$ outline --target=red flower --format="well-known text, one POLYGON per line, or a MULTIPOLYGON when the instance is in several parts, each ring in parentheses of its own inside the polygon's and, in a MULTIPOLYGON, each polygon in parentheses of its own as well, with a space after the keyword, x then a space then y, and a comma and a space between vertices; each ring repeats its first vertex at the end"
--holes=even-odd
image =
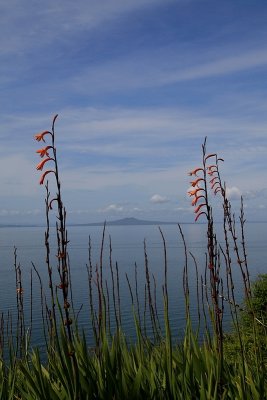
POLYGON ((199 196, 195 196, 194 200, 193 198, 191 205, 192 203, 192 206, 195 206, 200 198, 205 198, 205 196, 203 195, 199 196))
POLYGON ((197 176, 197 172, 199 171, 203 171, 204 172, 203 168, 198 168, 194 169, 194 170, 189 172, 188 175, 193 176, 191 175, 197 176))
POLYGON ((50 161, 54 161, 54 159, 49 157, 50 158, 47 158, 43 160, 37 165, 36 169, 38 170, 42 170, 44 165, 45 165, 46 162, 50 161))
POLYGON ((206 206, 206 203, 203 203, 199 205, 195 208, 194 213, 198 213, 200 209, 204 206, 206 206))
POLYGON ((34 136, 35 138, 38 142, 42 141, 45 142, 44 137, 44 136, 48 134, 52 135, 50 131, 44 131, 40 133, 39 133, 34 136))
POLYGON ((188 191, 188 194, 190 197, 195 195, 200 191, 204 191, 204 189, 202 188, 198 188, 190 191, 188 191))
POLYGON ((217 178, 217 176, 213 177, 210 181, 210 184, 214 184, 213 183, 217 178))
POLYGON ((204 181, 204 179, 203 178, 199 178, 194 181, 190 182, 191 184, 191 186, 195 187, 200 181, 204 181))
POLYGON ((40 149, 35 152, 38 153, 39 153, 41 158, 43 158, 45 156, 49 157, 49 155, 48 150, 54 148, 51 146, 47 146, 44 148, 40 149))

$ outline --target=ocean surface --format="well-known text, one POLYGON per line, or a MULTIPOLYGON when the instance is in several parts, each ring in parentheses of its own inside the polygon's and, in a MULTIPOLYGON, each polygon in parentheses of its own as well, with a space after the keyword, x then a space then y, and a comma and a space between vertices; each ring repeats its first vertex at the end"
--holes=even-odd
MULTIPOLYGON (((103 278, 109 289, 110 307, 112 307, 112 293, 110 259, 111 254, 113 270, 115 275, 117 264, 119 279, 120 302, 122 322, 125 333, 130 337, 134 336, 134 329, 129 286, 127 282, 126 274, 135 295, 135 274, 137 270, 138 291, 140 306, 143 311, 145 292, 145 266, 144 243, 146 247, 147 263, 150 274, 150 281, 153 300, 156 296, 159 319, 163 321, 162 288, 165 268, 163 240, 158 227, 154 225, 141 225, 136 226, 106 226, 103 254, 103 278)), ((32 345, 43 345, 40 293, 40 284, 36 273, 33 269, 33 264, 39 271, 49 305, 49 291, 47 281, 47 270, 45 262, 44 227, 0 227, 0 312, 6 321, 8 312, 15 321, 17 311, 14 260, 14 248, 16 248, 17 264, 21 265, 24 308, 27 326, 32 309, 32 345)), ((88 256, 89 236, 91 241, 91 259, 94 271, 100 264, 100 255, 103 227, 91 226, 70 226, 68 230, 69 246, 69 255, 74 306, 78 316, 79 325, 85 330, 89 343, 92 338, 90 315, 87 266, 89 262, 88 256)), ((186 260, 183 241, 177 225, 162 225, 161 228, 165 238, 167 253, 167 280, 169 299, 169 312, 174 337, 179 338, 183 333, 185 325, 185 308, 183 290, 183 272, 186 260)), ((198 324, 197 291, 197 278, 195 264, 192 253, 196 261, 198 272, 198 289, 201 294, 201 275, 204 276, 206 255, 206 224, 181 224, 186 244, 188 273, 190 292, 190 308, 192 321, 194 326, 198 324)), ((260 273, 267 273, 267 223, 247 223, 245 227, 246 246, 250 276, 252 282, 260 273)), ((236 300, 241 303, 244 293, 240 270, 233 253, 232 260, 232 271, 234 276, 236 300)), ((50 239, 51 253, 50 253, 54 284, 60 284, 56 266, 56 235, 51 226, 50 239)), ((215 224, 218 241, 224 249, 223 233, 221 224, 215 224)), ((225 302, 224 324, 227 330, 231 323, 227 302, 225 302)), ((221 276, 225 278, 225 269, 222 257, 221 276)), ((97 302, 96 286, 93 281, 94 298, 97 302)), ((115 321, 112 316, 110 325, 114 328, 115 321)), ((242 242, 239 232, 238 243, 242 242)), ((224 295, 226 295, 226 287, 224 283, 224 295)))

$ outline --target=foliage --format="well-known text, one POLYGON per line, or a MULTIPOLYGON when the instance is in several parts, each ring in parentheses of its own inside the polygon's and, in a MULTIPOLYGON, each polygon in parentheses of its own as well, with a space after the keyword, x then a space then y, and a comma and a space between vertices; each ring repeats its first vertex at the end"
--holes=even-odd
MULTIPOLYGON (((251 292, 251 297, 244 302, 244 306, 239 313, 239 319, 240 331, 242 334, 242 340, 243 348, 250 360, 250 364, 255 366, 255 355, 258 355, 262 360, 265 365, 267 361, 267 274, 259 275, 252 285, 251 292)), ((233 361, 240 352, 240 347, 238 335, 234 328, 233 331, 225 335, 225 352, 233 361)))
POLYGON ((267 274, 263 274, 258 276, 257 280, 253 283, 252 288, 252 295, 250 300, 250 304, 246 300, 244 310, 241 315, 241 319, 243 326, 247 329, 251 329, 251 318, 256 318, 257 321, 262 328, 263 332, 267 327, 267 274), (250 311, 251 306, 253 310, 253 314, 250 311))
POLYGON ((76 371, 72 366, 71 356, 67 351, 67 337, 63 329, 60 344, 60 351, 49 358, 46 364, 41 363, 39 354, 37 349, 28 357, 27 361, 18 362, 14 369, 1 370, 1 384, 2 390, 1 399, 21 398, 27 400, 37 399, 41 400, 52 399, 137 399, 143 398, 150 399, 247 399, 263 399, 267 389, 266 370, 262 370, 259 374, 253 374, 249 364, 245 360, 245 386, 243 383, 242 356, 237 357, 235 364, 230 363, 227 359, 221 364, 216 351, 216 343, 211 347, 207 345, 199 345, 193 332, 188 328, 184 341, 173 348, 171 360, 165 341, 156 346, 148 342, 137 345, 128 345, 123 334, 119 332, 113 337, 111 342, 106 338, 103 342, 103 346, 99 355, 88 347, 84 336, 75 335, 74 343, 75 355, 78 366, 76 371), (167 367, 171 362, 171 369, 167 367))

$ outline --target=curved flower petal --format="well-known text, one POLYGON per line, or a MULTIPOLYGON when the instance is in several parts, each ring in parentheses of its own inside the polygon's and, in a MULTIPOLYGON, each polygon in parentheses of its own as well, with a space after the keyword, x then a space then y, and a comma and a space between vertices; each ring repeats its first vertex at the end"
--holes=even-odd
POLYGON ((205 198, 205 196, 203 195, 199 195, 201 196, 197 196, 193 199, 191 204, 193 205, 191 206, 195 206, 200 198, 205 198))
POLYGON ((213 183, 217 178, 217 176, 213 177, 210 181, 210 184, 214 184, 213 183))
POLYGON ((211 153, 213 154, 210 154, 205 157, 205 161, 209 158, 217 156, 217 154, 215 153, 211 153))
POLYGON ((197 176, 197 172, 199 171, 203 171, 204 173, 204 169, 202 168, 198 168, 194 169, 194 170, 189 172, 188 175, 190 176, 195 175, 193 176, 197 176))
POLYGON ((224 193, 223 192, 221 187, 217 187, 218 188, 215 188, 214 192, 215 196, 218 192, 220 192, 224 193))
POLYGON ((52 210, 53 208, 52 209, 52 204, 54 201, 58 201, 58 198, 54 198, 50 201, 49 205, 49 209, 52 210))
POLYGON ((44 182, 44 178, 45 180, 46 175, 52 172, 55 173, 55 171, 53 170, 49 170, 45 171, 42 175, 39 183, 40 183, 41 186, 44 182))
POLYGON ((204 181, 204 179, 203 178, 199 178, 194 181, 190 182, 191 184, 191 186, 195 187, 200 181, 204 181))
POLYGON ((43 160, 37 165, 36 169, 38 170, 42 170, 44 166, 46 163, 46 162, 50 161, 54 161, 54 159, 49 157, 50 158, 47 158, 43 160))
POLYGON ((203 211, 201 212, 196 216, 195 221, 196 222, 201 215, 205 214, 206 216, 207 218, 207 216, 206 212, 203 211))
POLYGON ((206 206, 206 203, 201 203, 203 204, 198 205, 194 211, 194 213, 198 213, 200 209, 204 206, 206 206))
POLYGON ((220 188, 220 184, 218 180, 217 182, 216 180, 212 183, 211 188, 211 189, 215 189, 213 188, 217 185, 219 185, 220 188))
POLYGON ((200 191, 204 191, 204 189, 202 188, 197 188, 193 190, 191 190, 187 192, 190 197, 195 195, 200 191))
POLYGON ((44 137, 44 136, 48 134, 52 135, 52 133, 51 132, 46 130, 47 131, 44 131, 40 133, 39 133, 34 136, 35 138, 38 142, 42 141, 45 142, 44 137))

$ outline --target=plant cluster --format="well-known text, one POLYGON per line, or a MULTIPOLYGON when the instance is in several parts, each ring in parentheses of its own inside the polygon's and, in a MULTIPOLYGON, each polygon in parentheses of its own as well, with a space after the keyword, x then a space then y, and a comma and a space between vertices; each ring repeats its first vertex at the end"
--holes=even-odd
POLYGON ((0 399, 68 399, 72 400, 101 399, 171 399, 199 399, 203 400, 232 399, 265 399, 267 394, 266 353, 266 276, 261 277, 252 287, 250 283, 245 240, 245 222, 242 198, 238 226, 227 195, 226 185, 221 181, 220 164, 224 160, 215 153, 206 154, 206 140, 202 146, 202 164, 188 174, 194 177, 188 194, 192 199, 196 222, 200 218, 206 218, 207 240, 205 273, 199 277, 197 259, 188 251, 182 228, 178 225, 182 240, 185 258, 183 277, 186 327, 183 339, 177 343, 173 340, 169 314, 167 248, 163 232, 160 228, 164 258, 164 280, 162 284, 162 297, 164 308, 164 322, 159 319, 157 304, 157 283, 149 267, 146 244, 144 240, 144 259, 145 279, 143 303, 139 291, 136 264, 134 283, 126 276, 131 299, 136 338, 132 343, 124 333, 121 314, 120 277, 118 263, 113 264, 111 238, 109 242, 111 288, 103 276, 103 255, 105 232, 104 225, 99 262, 93 266, 91 254, 91 241, 89 237, 88 282, 88 293, 91 322, 89 329, 93 331, 95 343, 93 347, 88 347, 85 331, 80 329, 72 298, 71 274, 68 253, 67 213, 63 203, 55 139, 55 129, 56 115, 53 120, 51 130, 38 133, 34 138, 39 142, 46 142, 44 147, 36 151, 42 159, 36 169, 42 171, 40 182, 46 189, 46 220, 45 243, 49 299, 37 268, 34 264, 32 273, 36 273, 40 284, 41 306, 45 347, 45 356, 37 349, 31 350, 31 327, 26 329, 24 316, 22 275, 15 248, 15 264, 17 307, 17 319, 14 327, 10 314, 6 324, 2 314, 0 334, 0 399), (197 285, 197 302, 199 323, 196 332, 192 327, 190 315, 189 254, 192 258, 195 266, 197 285), (224 243, 218 243, 210 198, 211 192, 222 197, 224 243), (239 268, 243 281, 245 303, 242 316, 235 298, 233 268, 239 268), (223 330, 224 311, 226 306, 230 308, 233 324, 234 348, 229 346, 229 338, 223 330), (50 232, 53 227, 56 232, 56 260, 51 257, 50 232), (48 179, 53 175, 57 192, 51 196, 48 179), (51 209, 56 208, 56 227, 51 226, 51 209), (199 328, 204 319, 205 338, 199 336, 199 328), (115 318, 115 332, 111 328, 111 315, 115 318), (249 329, 250 335, 249 342, 246 335, 249 329), (44 170, 49 163, 51 168, 44 170), (148 333, 149 327, 153 335, 148 333))

